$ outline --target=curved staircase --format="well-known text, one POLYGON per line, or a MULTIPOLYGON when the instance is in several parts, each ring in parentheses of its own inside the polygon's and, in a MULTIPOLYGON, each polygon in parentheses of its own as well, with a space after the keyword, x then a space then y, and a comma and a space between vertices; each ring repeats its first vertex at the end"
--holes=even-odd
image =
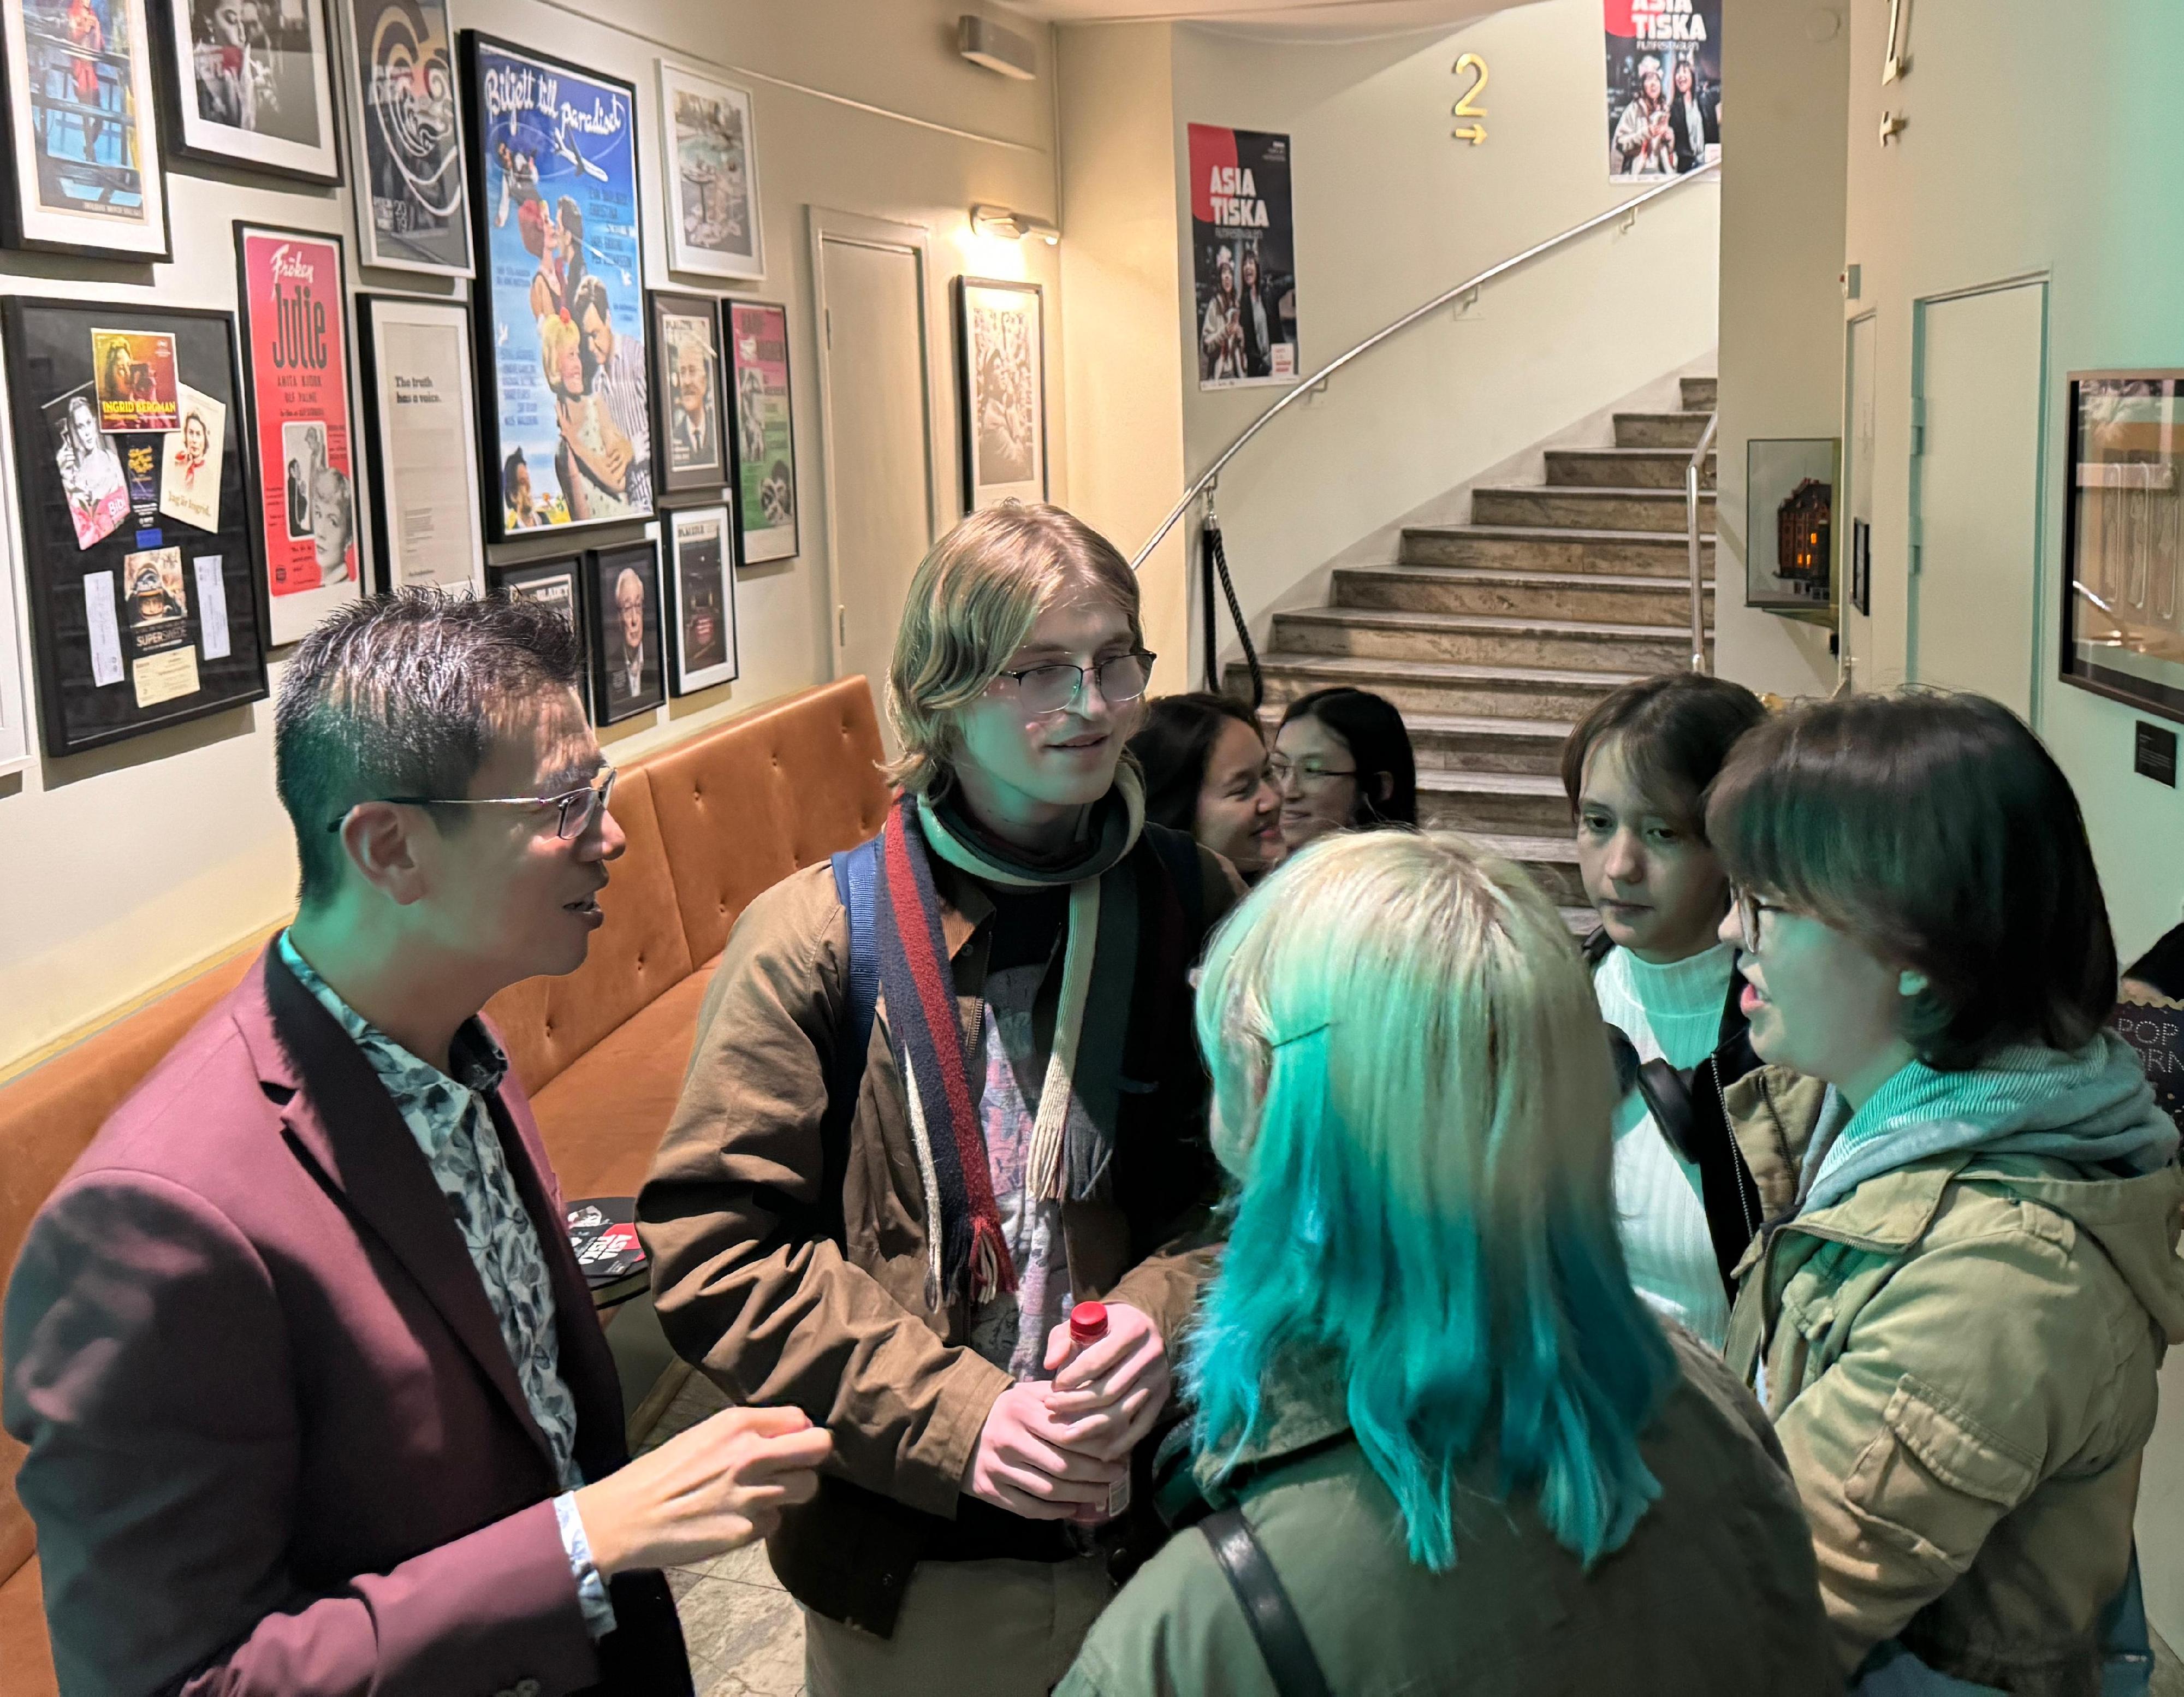
MULTIPOLYGON (((1469 524, 1406 528, 1395 565, 1335 570, 1329 606, 1276 613, 1262 662, 1270 728, 1287 700, 1328 684, 1346 683, 1384 694, 1404 713, 1418 759, 1420 823, 1464 832, 1486 848, 1523 863, 1565 908, 1583 904, 1567 802, 1557 774, 1560 747, 1574 721, 1618 685, 1691 663, 1685 471, 1717 398, 1714 378, 1682 378, 1680 413, 1616 413, 1612 448, 1546 449, 1545 485, 1474 489, 1469 524)), ((1712 646, 1714 459, 1710 454, 1702 476, 1702 542, 1708 648, 1712 646)), ((1236 662, 1226 672, 1228 692, 1249 698, 1249 672, 1236 662)))

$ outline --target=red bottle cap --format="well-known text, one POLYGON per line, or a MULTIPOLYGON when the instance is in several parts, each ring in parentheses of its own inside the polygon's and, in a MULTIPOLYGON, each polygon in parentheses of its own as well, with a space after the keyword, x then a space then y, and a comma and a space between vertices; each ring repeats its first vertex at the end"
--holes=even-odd
POLYGON ((1105 1336, 1108 1329, 1108 1316, 1105 1305, 1095 1300, 1078 1304, 1072 1310, 1068 1320, 1072 1341, 1080 1345, 1091 1343, 1105 1336))

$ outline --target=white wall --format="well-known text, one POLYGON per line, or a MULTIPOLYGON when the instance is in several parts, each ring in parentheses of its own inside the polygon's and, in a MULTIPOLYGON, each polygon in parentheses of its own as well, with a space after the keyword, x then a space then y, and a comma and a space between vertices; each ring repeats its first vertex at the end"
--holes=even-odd
POLYGON ((1724 148, 1722 189, 1716 671, 1755 689, 1791 695, 1827 693, 1837 678, 1825 629, 1744 606, 1747 442, 1753 439, 1842 436, 1843 329, 1838 277, 1842 263, 1851 36, 1840 0, 1830 5, 1741 6, 1724 25, 1724 148))
MULTIPOLYGON (((1188 253, 1186 125, 1193 121, 1287 132, 1293 137, 1301 358, 1307 371, 1440 291, 1629 198, 1636 188, 1608 179, 1601 10, 1596 0, 1539 0, 1434 35, 1346 45, 1254 40, 1208 25, 1178 28, 1174 64, 1178 251, 1188 253), (1488 61, 1487 142, 1477 147, 1451 140, 1450 108, 1472 79, 1451 74, 1464 51, 1488 61)), ((1263 615, 1340 552, 1449 489, 1650 381, 1710 356, 1715 344, 1719 189, 1710 181, 1687 186, 1646 211, 1629 233, 1611 226, 1489 288, 1475 309, 1423 323, 1332 381, 1325 395, 1295 407, 1224 472, 1218 498, 1228 554, 1248 616, 1263 632, 1263 615)), ((1272 388, 1200 392, 1189 277, 1177 293, 1186 463, 1195 476, 1282 391, 1272 388)))
MULTIPOLYGON (((827 676, 826 546, 806 205, 816 204, 925 225, 933 231, 933 331, 950 337, 945 278, 963 271, 1036 279, 1046 287, 1054 498, 1067 499, 1068 457, 1058 257, 1045 246, 972 239, 967 211, 974 202, 995 202, 1050 219, 1056 215, 1052 64, 1043 31, 1039 80, 1017 83, 968 65, 954 53, 954 0, 800 0, 793 7, 750 0, 454 0, 454 19, 631 80, 638 92, 649 285, 710 287, 668 276, 659 193, 660 142, 654 60, 662 53, 747 86, 754 97, 768 276, 735 291, 788 303, 803 548, 797 561, 753 569, 740 580, 743 678, 609 732, 619 757, 827 676)), ((0 779, 0 887, 8 891, 0 937, 0 1068, 32 1054, 283 915, 292 902, 293 847, 271 787, 270 704, 261 703, 0 779)), ((0 253, 0 287, 85 299, 151 298, 231 310, 236 303, 231 220, 243 216, 349 236, 352 287, 420 292, 407 274, 358 273, 348 193, 303 192, 194 167, 169 172, 176 261, 151 268, 0 253)), ((936 450, 952 496, 958 478, 955 396, 935 396, 936 450)))

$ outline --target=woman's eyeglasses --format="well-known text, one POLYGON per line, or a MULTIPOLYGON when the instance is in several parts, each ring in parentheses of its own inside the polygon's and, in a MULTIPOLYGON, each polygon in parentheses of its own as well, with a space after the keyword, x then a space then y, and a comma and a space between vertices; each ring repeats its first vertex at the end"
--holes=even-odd
POLYGON ((1734 892, 1734 903, 1738 919, 1741 945, 1745 953, 1756 954, 1760 949, 1763 915, 1769 913, 1790 911, 1780 904, 1766 901, 1750 891, 1740 888, 1734 892))
POLYGON ((1028 712, 1041 714, 1058 712, 1074 705, 1082 697, 1087 675, 1096 677, 1100 697, 1110 704, 1123 704, 1140 698, 1148 686, 1150 670, 1156 656, 1149 651, 1136 650, 1104 660, 1089 669, 1068 663, 1050 663, 1017 670, 1005 670, 998 676, 1014 681, 1020 704, 1028 712))
MULTIPOLYGON (((542 810, 552 808, 556 811, 555 836, 564 841, 582 836, 597 818, 606 811, 618 772, 610 766, 604 768, 596 783, 554 796, 476 798, 396 796, 376 798, 384 804, 425 806, 515 806, 542 810)), ((338 831, 347 814, 328 824, 329 833, 338 831)))
POLYGON ((1286 757, 1277 754, 1268 760, 1266 771, 1277 787, 1286 792, 1293 777, 1303 790, 1316 790, 1334 779, 1357 776, 1358 769, 1338 769, 1327 766, 1315 758, 1295 763, 1286 757))

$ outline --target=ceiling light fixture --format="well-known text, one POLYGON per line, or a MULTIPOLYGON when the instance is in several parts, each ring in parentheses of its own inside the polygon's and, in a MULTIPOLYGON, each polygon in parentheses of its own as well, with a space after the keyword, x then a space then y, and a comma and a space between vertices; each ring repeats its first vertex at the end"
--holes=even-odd
POLYGON ((1050 246, 1058 245, 1061 232, 1052 222, 1002 206, 980 203, 971 208, 971 226, 976 235, 1018 240, 1033 236, 1050 246))

